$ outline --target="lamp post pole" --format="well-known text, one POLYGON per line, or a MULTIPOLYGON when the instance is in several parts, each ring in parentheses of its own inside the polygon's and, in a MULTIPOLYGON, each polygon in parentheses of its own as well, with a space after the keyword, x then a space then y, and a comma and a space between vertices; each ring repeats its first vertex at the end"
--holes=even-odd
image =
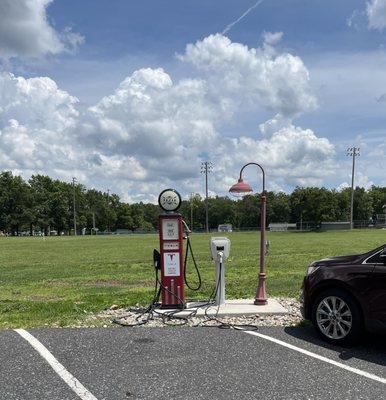
POLYGON ((263 180, 263 187, 261 196, 260 209, 260 268, 258 280, 258 286, 254 302, 255 305, 266 305, 268 301, 267 302, 266 285, 265 261, 266 245, 265 235, 266 229, 266 208, 267 200, 265 194, 265 172, 262 166, 257 163, 252 162, 246 164, 241 168, 240 172, 240 176, 238 182, 231 187, 229 191, 232 193, 243 193, 245 194, 253 192, 251 186, 243 181, 242 176, 243 170, 250 165, 254 165, 261 169, 263 180))

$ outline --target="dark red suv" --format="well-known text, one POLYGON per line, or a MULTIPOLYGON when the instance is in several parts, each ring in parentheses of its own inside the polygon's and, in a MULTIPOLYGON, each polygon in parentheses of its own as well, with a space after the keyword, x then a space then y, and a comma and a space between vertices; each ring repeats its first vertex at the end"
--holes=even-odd
POLYGON ((372 332, 386 332, 386 244, 365 254, 328 258, 310 263, 302 288, 302 313, 305 318, 312 321, 316 329, 323 338, 331 343, 339 344, 356 342, 365 329, 372 332))

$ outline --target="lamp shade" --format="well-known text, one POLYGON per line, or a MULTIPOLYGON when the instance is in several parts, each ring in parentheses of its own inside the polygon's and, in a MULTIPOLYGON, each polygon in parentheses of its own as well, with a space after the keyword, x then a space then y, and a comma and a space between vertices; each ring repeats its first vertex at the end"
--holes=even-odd
POLYGON ((239 179, 237 183, 232 186, 229 190, 230 193, 235 194, 243 194, 252 193, 253 191, 252 187, 247 183, 242 180, 244 179, 239 179))

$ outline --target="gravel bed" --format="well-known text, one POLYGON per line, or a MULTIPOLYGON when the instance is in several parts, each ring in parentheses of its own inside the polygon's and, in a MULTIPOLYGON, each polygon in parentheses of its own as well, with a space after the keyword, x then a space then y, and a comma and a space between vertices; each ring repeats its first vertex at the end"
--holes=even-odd
MULTIPOLYGON (((293 326, 299 324, 303 319, 300 312, 300 303, 297 299, 289 298, 276 298, 283 307, 287 309, 289 313, 285 315, 261 315, 257 314, 253 316, 243 317, 219 317, 217 320, 205 318, 192 317, 187 320, 175 319, 165 321, 158 315, 154 313, 152 318, 148 320, 146 324, 140 325, 142 327, 161 327, 169 325, 182 325, 191 327, 196 326, 215 326, 221 323, 236 325, 274 326, 293 326)), ((111 326, 113 319, 119 318, 122 323, 129 325, 135 324, 144 319, 138 313, 125 309, 121 309, 113 304, 110 308, 102 312, 88 317, 83 326, 111 326)))

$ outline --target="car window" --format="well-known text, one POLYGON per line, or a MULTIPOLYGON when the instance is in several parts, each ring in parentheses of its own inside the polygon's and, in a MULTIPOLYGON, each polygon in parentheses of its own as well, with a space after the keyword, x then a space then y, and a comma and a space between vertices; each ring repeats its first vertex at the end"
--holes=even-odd
POLYGON ((380 259, 380 255, 382 251, 377 252, 377 253, 366 260, 366 264, 383 264, 382 260, 380 259))

